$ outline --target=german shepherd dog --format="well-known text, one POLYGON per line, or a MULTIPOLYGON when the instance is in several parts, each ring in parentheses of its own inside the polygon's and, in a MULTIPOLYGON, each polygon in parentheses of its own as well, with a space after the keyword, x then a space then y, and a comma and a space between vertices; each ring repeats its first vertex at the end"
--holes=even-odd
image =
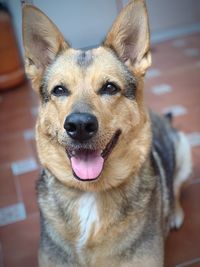
POLYGON ((131 0, 121 12, 101 45, 97 48, 85 51, 72 49, 52 21, 38 9, 30 5, 23 5, 23 38, 25 50, 25 66, 27 74, 40 97, 40 106, 36 129, 37 148, 43 171, 37 185, 38 199, 41 218, 41 237, 39 255, 39 267, 160 267, 164 265, 164 240, 171 227, 180 228, 184 216, 179 200, 180 190, 191 171, 191 162, 190 149, 185 135, 172 127, 170 115, 161 117, 148 111, 144 103, 143 90, 143 81, 146 70, 151 64, 148 18, 144 0, 131 0))

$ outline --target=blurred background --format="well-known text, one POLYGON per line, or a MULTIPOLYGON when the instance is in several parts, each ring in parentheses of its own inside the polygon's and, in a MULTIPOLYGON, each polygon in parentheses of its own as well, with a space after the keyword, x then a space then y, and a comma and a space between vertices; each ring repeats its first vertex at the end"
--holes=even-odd
MULTIPOLYGON (((45 12, 56 24, 63 34, 66 39, 69 40, 73 47, 78 48, 84 48, 96 46, 104 39, 106 33, 120 10, 129 0, 103 0, 99 1, 95 0, 77 0, 73 1, 67 0, 60 0, 56 2, 52 0, 48 1, 42 0, 28 0, 24 2, 30 3, 35 5, 45 12)), ((147 0, 148 9, 153 42, 163 41, 173 37, 200 31, 200 0, 194 0, 147 0)), ((19 0, 6 0, 13 17, 14 26, 21 51, 23 51, 22 47, 21 30, 21 4, 19 0)))
MULTIPOLYGON (((39 215, 35 191, 35 183, 40 171, 40 165, 37 158, 35 143, 34 127, 37 115, 38 105, 38 100, 24 74, 23 61, 23 52, 21 30, 21 0, 0 0, 0 267, 37 267, 37 253, 39 238, 39 215)), ((193 162, 193 173, 190 181, 183 191, 182 196, 182 201, 186 215, 185 223, 179 231, 172 231, 167 240, 166 249, 166 267, 200 266, 200 211, 199 207, 200 199, 200 0, 147 0, 150 23, 153 63, 146 76, 145 91, 145 96, 148 106, 161 114, 170 111, 174 114, 174 126, 186 132, 192 148, 193 162)), ((94 47, 100 44, 120 10, 129 1, 117 0, 61 0, 57 1, 33 0, 27 2, 35 5, 47 14, 55 23, 68 41, 73 47, 86 49, 94 47)))

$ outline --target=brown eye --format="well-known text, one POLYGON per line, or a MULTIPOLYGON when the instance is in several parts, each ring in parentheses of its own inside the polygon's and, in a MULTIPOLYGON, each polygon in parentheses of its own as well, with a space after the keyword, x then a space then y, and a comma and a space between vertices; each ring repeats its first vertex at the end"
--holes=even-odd
POLYGON ((68 89, 62 85, 57 85, 59 86, 55 86, 52 91, 52 94, 55 96, 68 96, 70 94, 68 89))
POLYGON ((107 83, 103 85, 103 87, 99 90, 99 94, 104 95, 113 95, 117 94, 120 90, 120 88, 115 84, 111 82, 107 82, 107 83))

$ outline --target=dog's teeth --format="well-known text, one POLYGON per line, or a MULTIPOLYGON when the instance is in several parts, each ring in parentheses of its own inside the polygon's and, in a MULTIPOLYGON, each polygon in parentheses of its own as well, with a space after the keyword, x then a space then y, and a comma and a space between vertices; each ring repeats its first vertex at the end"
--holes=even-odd
POLYGON ((77 152, 73 151, 71 152, 72 156, 75 156, 77 154, 75 153, 77 152))

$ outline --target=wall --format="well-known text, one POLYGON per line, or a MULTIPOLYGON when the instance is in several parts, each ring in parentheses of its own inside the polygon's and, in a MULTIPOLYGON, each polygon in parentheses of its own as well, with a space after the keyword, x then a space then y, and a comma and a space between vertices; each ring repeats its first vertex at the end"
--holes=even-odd
POLYGON ((56 24, 64 35, 66 39, 70 41, 75 48, 91 46, 100 43, 103 39, 106 33, 112 22, 117 15, 117 9, 115 4, 115 0, 77 0, 69 1, 71 0, 48 1, 48 6, 46 0, 34 0, 34 4, 45 12, 56 24))
MULTIPOLYGON (((80 48, 93 46, 99 44, 102 40, 110 27, 119 10, 129 0, 57 0, 59 1, 51 0, 27 0, 27 2, 32 2, 41 9, 53 20, 64 35, 65 38, 76 48, 80 48)), ((192 26, 194 31, 200 31, 200 0, 146 0, 148 8, 150 20, 150 26, 154 40, 160 40, 176 36, 180 33, 184 33, 187 28, 192 26), (157 35, 161 37, 156 39, 157 35)), ((11 10, 21 50, 23 51, 22 47, 21 32, 21 7, 20 0, 7 0, 11 10)))
POLYGON ((20 0, 7 0, 6 3, 7 3, 12 14, 13 22, 15 29, 16 35, 21 52, 23 52, 22 41, 22 35, 21 31, 22 25, 21 27, 22 22, 21 7, 21 5, 20 0))
POLYGON ((158 31, 170 29, 187 26, 195 23, 200 22, 200 18, 198 15, 198 0, 158 0, 148 0, 147 2, 149 11, 151 15, 150 16, 150 20, 152 31, 158 31))
MULTIPOLYGON (((192 24, 200 23, 200 1, 198 0, 146 0, 147 5, 150 19, 150 27, 152 31, 153 32, 162 31, 181 27, 185 27, 192 24)), ((127 0, 121 0, 124 6, 128 1, 129 0, 127 0)))
MULTIPOLYGON (((39 8, 47 14, 55 23, 63 34, 67 41, 71 43, 73 47, 77 48, 81 48, 93 46, 99 44, 104 38, 106 33, 117 15, 117 7, 114 0, 72 0, 57 0, 59 1, 51 0, 34 0, 30 2, 32 2, 39 8)), ((7 0, 12 13, 18 39, 21 47, 22 47, 21 30, 21 7, 20 0, 7 0)))

